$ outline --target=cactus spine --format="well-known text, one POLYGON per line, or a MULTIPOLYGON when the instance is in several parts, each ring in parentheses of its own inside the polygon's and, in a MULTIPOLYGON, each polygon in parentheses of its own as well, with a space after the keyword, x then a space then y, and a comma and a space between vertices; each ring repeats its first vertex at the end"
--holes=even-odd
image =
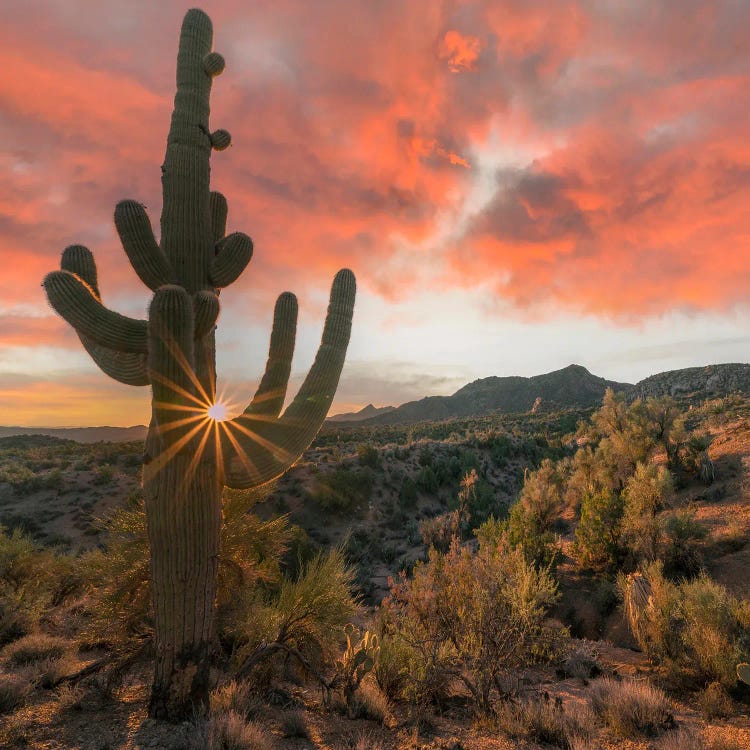
POLYGON ((150 707, 152 717, 181 720, 207 708, 209 667, 214 638, 214 609, 223 487, 252 488, 273 480, 287 470, 310 444, 326 416, 336 390, 349 339, 355 294, 355 276, 348 270, 339 271, 334 280, 321 344, 313 365, 297 396, 281 417, 295 342, 297 303, 293 294, 283 293, 277 301, 265 374, 249 406, 240 417, 217 424, 207 414, 215 398, 215 326, 219 311, 218 292, 238 278, 253 255, 251 238, 239 231, 226 236, 227 200, 209 189, 209 153, 228 147, 231 138, 225 130, 208 131, 209 97, 213 77, 225 69, 222 56, 212 51, 212 24, 206 13, 194 9, 187 12, 182 25, 177 63, 177 89, 162 174, 163 200, 160 242, 156 241, 144 207, 131 199, 117 204, 114 221, 127 256, 140 279, 154 292, 146 320, 134 320, 107 309, 101 302, 94 258, 88 249, 77 244, 63 251, 60 271, 49 273, 43 284, 52 307, 75 328, 86 350, 104 373, 125 384, 152 386, 152 417, 145 448, 143 481, 150 546, 156 657, 150 707))

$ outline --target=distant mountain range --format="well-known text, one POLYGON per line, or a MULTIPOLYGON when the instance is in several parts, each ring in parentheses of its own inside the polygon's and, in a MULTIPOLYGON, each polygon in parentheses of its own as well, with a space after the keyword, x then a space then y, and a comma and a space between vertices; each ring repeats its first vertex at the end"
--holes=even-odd
POLYGON ((395 406, 375 407, 371 404, 369 404, 358 412, 349 412, 335 415, 328 418, 327 422, 335 422, 339 423, 344 422, 361 421, 375 417, 396 410, 395 406))
MULTIPOLYGON (((349 423, 379 425, 446 419, 454 417, 485 415, 492 412, 515 413, 552 407, 559 408, 590 407, 599 405, 607 388, 625 392, 630 398, 668 395, 698 400, 720 397, 736 393, 750 394, 750 364, 723 364, 669 371, 651 376, 634 385, 612 381, 593 375, 585 367, 573 364, 560 370, 532 377, 487 377, 469 383, 450 396, 430 396, 398 406, 377 407, 369 404, 361 410, 332 416, 326 422, 333 424, 349 423)), ((144 424, 125 428, 113 427, 57 428, 0 427, 0 438, 22 435, 45 435, 84 443, 141 441, 146 438, 147 428, 144 424)))
POLYGON ((27 435, 42 435, 84 443, 107 442, 125 442, 145 440, 148 428, 144 424, 130 427, 113 427, 107 426, 99 427, 59 428, 27 427, 0 427, 0 438, 27 435))

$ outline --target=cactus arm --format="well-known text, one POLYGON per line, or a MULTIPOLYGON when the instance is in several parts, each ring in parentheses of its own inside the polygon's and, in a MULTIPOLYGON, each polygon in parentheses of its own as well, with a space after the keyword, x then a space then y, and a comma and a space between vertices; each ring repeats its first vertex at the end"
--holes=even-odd
POLYGON ((250 404, 245 411, 246 414, 276 418, 280 414, 286 394, 295 344, 298 307, 295 295, 286 291, 277 300, 274 311, 274 317, 268 356, 265 371, 258 388, 250 404))
POLYGON ((125 251, 136 273, 146 286, 153 290, 163 285, 173 283, 174 275, 171 266, 155 239, 150 221, 144 207, 138 201, 126 200, 117 204, 114 215, 115 225, 125 251))
POLYGON ((216 245, 216 256, 212 259, 209 273, 211 280, 215 287, 220 289, 228 286, 238 278, 252 258, 253 244, 251 240, 245 233, 235 232, 220 240, 216 245))
POLYGON ((117 381, 126 385, 139 386, 146 386, 150 384, 145 362, 145 355, 126 352, 120 352, 97 344, 92 340, 79 333, 79 337, 85 349, 99 369, 107 375, 117 381))
MULTIPOLYGON (((145 355, 116 351, 100 345, 88 337, 77 332, 82 344, 97 366, 106 374, 116 380, 125 384, 137 386, 144 386, 149 384, 146 366, 145 355)), ((98 286, 96 265, 92 254, 85 246, 74 245, 65 249, 62 256, 61 269, 76 275, 89 285, 96 296, 100 296, 98 286)))
POLYGON ((67 271, 54 271, 46 276, 43 283, 50 304, 78 333, 89 338, 98 345, 119 351, 141 354, 147 351, 146 330, 146 321, 132 319, 103 307, 93 289, 79 277, 67 271))
POLYGON ((203 11, 192 9, 186 13, 181 30, 177 63, 177 88, 162 174, 163 206, 161 218, 161 246, 180 284, 191 294, 204 288, 214 250, 209 191, 210 168, 209 163, 211 148, 227 147, 229 135, 224 131, 209 132, 209 100, 212 78, 223 70, 223 58, 219 54, 211 52, 212 26, 210 19, 203 11))
POLYGON ((335 276, 321 343, 312 367, 293 402, 279 419, 270 419, 263 415, 245 413, 234 419, 223 423, 222 446, 227 486, 242 489, 268 482, 276 478, 293 465, 308 447, 319 430, 330 408, 343 365, 350 335, 356 287, 355 278, 351 271, 344 269, 335 276))
POLYGON ((223 238, 226 232, 226 227, 228 210, 227 201, 223 194, 217 191, 211 191, 209 198, 209 202, 211 218, 211 225, 214 242, 217 243, 223 238))
POLYGON ((201 338, 213 330, 219 315, 220 309, 219 301, 217 295, 212 291, 208 290, 204 290, 194 295, 195 335, 196 340, 201 338))

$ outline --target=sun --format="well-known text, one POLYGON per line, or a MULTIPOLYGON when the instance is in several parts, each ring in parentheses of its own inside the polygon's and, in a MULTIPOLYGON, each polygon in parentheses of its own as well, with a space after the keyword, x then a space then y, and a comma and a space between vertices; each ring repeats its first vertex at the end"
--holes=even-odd
POLYGON ((209 417, 215 421, 224 421, 227 417, 227 408, 225 404, 219 401, 213 404, 208 408, 207 413, 209 417))

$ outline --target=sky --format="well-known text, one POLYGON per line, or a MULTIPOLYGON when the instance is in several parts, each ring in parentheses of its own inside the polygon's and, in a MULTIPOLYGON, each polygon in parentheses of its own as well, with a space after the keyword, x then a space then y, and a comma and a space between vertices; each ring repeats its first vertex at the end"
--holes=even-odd
MULTIPOLYGON (((219 384, 242 409, 263 371, 275 297, 286 289, 298 294, 300 314, 290 398, 311 364, 320 338, 330 282, 341 266, 354 270, 359 287, 351 342, 333 413, 452 392, 471 380, 491 375, 533 375, 578 363, 607 378, 630 383, 662 370, 747 360, 750 344, 750 3, 745 0, 466 0, 254 0, 218 0, 202 6, 214 22, 214 47, 228 62, 212 89, 211 127, 230 130, 233 146, 212 156, 212 185, 229 199, 229 231, 243 230, 254 239, 255 255, 242 277, 222 294, 217 336, 219 384)), ((3 4, 0 53, 0 424, 31 426, 132 425, 149 421, 150 393, 111 381, 91 363, 73 331, 50 310, 39 284, 68 244, 86 244, 97 258, 101 293, 109 308, 143 318, 150 295, 130 267, 113 227, 114 205, 126 197, 145 203, 156 228, 161 206, 160 171, 173 99, 177 40, 186 5, 168 0, 11 0, 3 4)))

